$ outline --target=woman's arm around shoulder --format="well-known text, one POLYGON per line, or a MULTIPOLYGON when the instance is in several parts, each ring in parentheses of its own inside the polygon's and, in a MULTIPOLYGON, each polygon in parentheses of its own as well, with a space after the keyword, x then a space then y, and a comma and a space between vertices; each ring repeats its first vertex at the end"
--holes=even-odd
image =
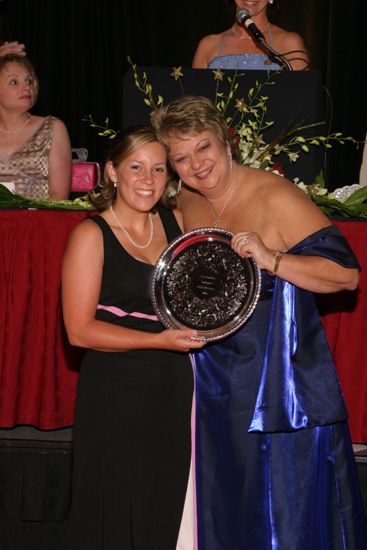
POLYGON ((70 141, 67 129, 65 125, 60 119, 56 118, 53 125, 53 134, 51 147, 49 155, 49 198, 52 200, 63 200, 68 199, 70 193, 71 181, 72 158, 70 141))

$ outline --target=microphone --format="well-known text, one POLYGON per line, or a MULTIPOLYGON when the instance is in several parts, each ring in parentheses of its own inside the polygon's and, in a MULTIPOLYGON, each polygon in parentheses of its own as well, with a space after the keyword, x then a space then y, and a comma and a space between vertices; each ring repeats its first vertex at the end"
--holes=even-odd
POLYGON ((250 33, 257 42, 261 43, 265 42, 265 37, 252 20, 251 15, 248 10, 244 9, 240 9, 236 15, 236 21, 247 28, 250 33))

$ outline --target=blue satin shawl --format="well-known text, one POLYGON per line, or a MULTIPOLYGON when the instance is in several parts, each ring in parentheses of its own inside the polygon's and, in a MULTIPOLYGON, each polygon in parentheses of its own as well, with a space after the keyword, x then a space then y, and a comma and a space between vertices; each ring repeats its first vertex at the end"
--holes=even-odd
MULTIPOLYGON (((333 423, 348 418, 331 354, 316 306, 313 294, 298 288, 282 279, 276 278, 273 299, 270 315, 268 333, 260 383, 253 417, 249 430, 263 432, 290 431, 333 423)), ((320 256, 334 261, 348 268, 359 268, 358 262, 341 232, 336 226, 329 226, 308 237, 291 249, 288 253, 304 255, 320 256)))

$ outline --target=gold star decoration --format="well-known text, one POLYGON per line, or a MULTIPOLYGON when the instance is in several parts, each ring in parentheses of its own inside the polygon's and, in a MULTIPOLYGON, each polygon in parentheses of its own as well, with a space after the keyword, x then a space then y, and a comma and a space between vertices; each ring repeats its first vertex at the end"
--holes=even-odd
POLYGON ((178 67, 173 67, 173 70, 171 74, 169 75, 171 76, 177 81, 181 77, 183 76, 182 70, 182 66, 178 67))
POLYGON ((235 106, 236 109, 241 112, 246 112, 247 107, 244 98, 240 98, 242 99, 236 99, 235 106))
POLYGON ((214 76, 214 80, 218 80, 223 81, 224 73, 219 69, 215 69, 213 72, 214 76))

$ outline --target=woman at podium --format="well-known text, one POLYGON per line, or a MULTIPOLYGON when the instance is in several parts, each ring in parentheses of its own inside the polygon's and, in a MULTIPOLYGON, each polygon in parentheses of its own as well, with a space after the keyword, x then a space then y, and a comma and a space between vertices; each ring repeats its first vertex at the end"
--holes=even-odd
POLYGON ((192 64, 193 68, 260 70, 280 70, 284 65, 293 70, 303 70, 308 68, 308 55, 301 36, 293 32, 289 32, 271 23, 268 17, 268 11, 274 7, 274 0, 259 0, 255 1, 237 0, 228 0, 229 5, 235 16, 233 26, 221 33, 208 35, 201 40, 196 50, 192 64), (258 30, 264 38, 265 44, 259 42, 258 30), (271 49, 280 54, 279 58, 273 55, 271 49), (249 17, 240 17, 247 13, 249 17))

